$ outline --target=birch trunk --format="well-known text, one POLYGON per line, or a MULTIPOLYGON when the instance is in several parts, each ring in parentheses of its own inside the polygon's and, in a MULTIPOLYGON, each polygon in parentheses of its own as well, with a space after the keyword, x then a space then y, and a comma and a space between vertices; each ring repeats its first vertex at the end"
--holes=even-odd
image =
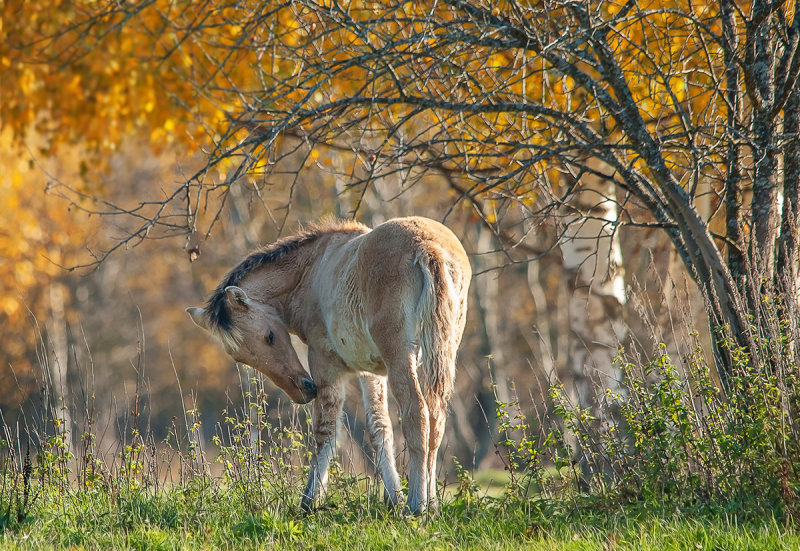
POLYGON ((49 353, 46 362, 50 384, 51 401, 53 409, 53 416, 62 422, 60 429, 64 440, 65 450, 72 451, 72 419, 68 401, 68 388, 67 371, 69 351, 65 311, 64 287, 59 283, 55 283, 50 286, 50 319, 48 325, 48 343, 49 353))
POLYGON ((577 193, 561 247, 566 278, 569 290, 568 304, 570 328, 566 375, 571 381, 564 381, 571 403, 591 410, 594 418, 603 426, 614 422, 612 413, 602 402, 602 397, 595 393, 600 389, 618 393, 621 387, 618 369, 613 364, 618 344, 626 335, 623 315, 626 299, 619 236, 615 230, 618 212, 612 184, 603 182, 577 193))
POLYGON ((509 400, 507 378, 499 376, 497 367, 506 365, 505 351, 507 344, 502 325, 502 313, 506 307, 501 296, 499 272, 490 270, 499 264, 498 254, 493 252, 495 241, 490 231, 484 225, 477 225, 476 254, 473 261, 475 274, 472 284, 475 290, 475 306, 480 318, 480 335, 481 343, 480 362, 474 362, 473 382, 478 411, 472 415, 472 419, 480 419, 485 416, 485 422, 474 428, 477 440, 474 455, 474 466, 479 467, 488 454, 496 426, 495 399, 507 404, 509 400), (486 365, 489 369, 482 369, 482 365, 486 365))

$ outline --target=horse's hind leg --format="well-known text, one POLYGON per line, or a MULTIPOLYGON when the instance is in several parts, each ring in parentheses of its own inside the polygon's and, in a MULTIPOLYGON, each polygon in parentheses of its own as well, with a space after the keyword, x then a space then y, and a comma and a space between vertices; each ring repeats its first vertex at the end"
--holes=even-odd
POLYGON ((429 440, 429 412, 418 380, 416 354, 403 338, 398 339, 398 335, 403 335, 402 327, 394 327, 390 324, 384 324, 379 331, 376 326, 372 334, 382 356, 387 369, 389 387, 400 406, 403 432, 409 456, 408 473, 408 495, 406 503, 407 510, 416 515, 423 512, 427 504, 428 481, 427 476, 428 472, 427 463, 429 440))
POLYGON ((445 403, 441 398, 436 397, 428 399, 430 433, 429 438, 429 446, 427 460, 428 492, 428 506, 432 509, 438 509, 436 468, 438 451, 443 437, 447 415, 447 409, 445 403))
POLYGON ((403 432, 409 457, 408 470, 408 494, 405 509, 414 514, 419 514, 427 507, 428 479, 427 462, 430 430, 428 409, 420 383, 418 371, 418 355, 420 348, 416 342, 418 321, 414 315, 423 289, 422 275, 416 267, 409 265, 396 265, 393 261, 370 267, 371 283, 375 285, 366 300, 366 313, 369 320, 369 333, 378 349, 387 371, 389 387, 400 406, 403 432), (397 275, 407 270, 408 279, 397 275))
POLYGON ((360 377, 360 382, 365 406, 367 426, 370 440, 376 455, 377 468, 382 478, 385 488, 385 498, 393 507, 404 501, 402 490, 394 459, 394 447, 392 425, 388 412, 387 395, 387 378, 379 376, 364 374, 360 377))
POLYGON ((415 358, 413 354, 408 354, 405 362, 387 366, 390 387, 400 405, 403 431, 409 456, 408 473, 408 488, 407 509, 414 514, 419 514, 423 512, 427 504, 428 483, 427 478, 428 471, 427 464, 429 441, 429 413, 416 374, 415 358))

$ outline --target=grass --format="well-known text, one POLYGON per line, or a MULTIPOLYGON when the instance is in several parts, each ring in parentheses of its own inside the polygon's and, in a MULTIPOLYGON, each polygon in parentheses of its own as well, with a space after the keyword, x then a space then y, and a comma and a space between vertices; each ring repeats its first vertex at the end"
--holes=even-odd
POLYGON ((546 550, 799 550, 800 431, 795 422, 800 406, 798 363, 784 366, 780 373, 754 367, 745 358, 734 381, 736 390, 724 399, 712 384, 699 352, 683 375, 663 351, 645 365, 625 363, 626 393, 606 396, 607 403, 618 405, 625 434, 612 427, 599 430, 591 411, 569 405, 556 385, 550 395, 560 422, 534 427, 527 421, 518 402, 497 403, 499 453, 507 470, 470 473, 454 461, 458 482, 443 490, 441 510, 421 517, 405 517, 384 507, 379 481, 344 471, 337 462, 332 469, 330 489, 319 510, 307 517, 299 512, 299 496, 308 471, 310 440, 308 422, 297 416, 288 424, 272 421, 260 378, 252 380, 239 405, 229 404, 210 442, 202 447, 197 437, 200 422, 197 410, 186 411, 185 428, 178 424, 159 442, 141 427, 137 406, 116 449, 102 453, 91 424, 73 446, 67 445, 67 428, 54 407, 49 421, 35 431, 3 426, 0 442, 0 549, 336 549, 447 550, 451 549, 546 550), (574 433, 594 475, 582 487, 562 426, 574 433))
POLYGON ((310 516, 302 516, 296 503, 277 494, 262 507, 253 510, 239 492, 215 479, 199 477, 192 482, 161 491, 135 489, 113 494, 101 489, 71 490, 65 495, 41 496, 22 522, 10 522, 0 533, 1 549, 142 549, 165 550, 192 549, 365 549, 418 550, 423 549, 596 550, 626 549, 647 550, 748 549, 757 550, 800 549, 800 535, 793 526, 762 512, 751 515, 746 504, 676 508, 644 503, 612 506, 608 499, 584 495, 517 499, 510 496, 490 497, 482 490, 477 497, 451 493, 437 513, 416 518, 399 516, 382 505, 375 490, 346 495, 340 490, 354 481, 341 479, 322 508, 310 516))

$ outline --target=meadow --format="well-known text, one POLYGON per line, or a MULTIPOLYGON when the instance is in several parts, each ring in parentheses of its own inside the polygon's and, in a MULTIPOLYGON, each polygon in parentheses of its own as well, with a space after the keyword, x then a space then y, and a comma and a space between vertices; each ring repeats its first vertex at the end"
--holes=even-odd
POLYGON ((416 518, 384 506, 381 483, 368 473, 356 472, 337 462, 332 469, 331 488, 316 511, 306 516, 300 511, 299 498, 309 459, 309 426, 305 410, 296 411, 284 421, 267 415, 265 381, 255 375, 238 403, 229 405, 208 443, 199 439, 199 413, 192 409, 158 442, 134 407, 123 438, 112 448, 104 447, 90 419, 86 432, 71 441, 57 410, 38 428, 5 425, 0 448, 0 546, 4 549, 488 549, 596 550, 800 549, 797 527, 797 449, 790 416, 797 398, 792 369, 778 377, 741 363, 734 391, 723 400, 698 349, 694 359, 680 369, 663 350, 643 365, 618 360, 627 380, 625 392, 612 398, 622 428, 597 428, 587 411, 569 405, 554 384, 549 397, 559 418, 548 425, 527 420, 517 403, 496 403, 499 428, 495 444, 506 470, 472 472, 446 457, 452 476, 440 486, 441 508, 416 518), (584 449, 588 476, 569 458, 576 441, 584 449))
POLYGON ((757 550, 798 549, 800 537, 795 530, 773 517, 761 516, 750 517, 745 511, 726 508, 668 509, 643 505, 613 506, 590 499, 568 498, 518 500, 486 498, 470 502, 460 497, 445 501, 440 512, 418 518, 405 518, 387 511, 379 501, 364 496, 335 499, 323 509, 308 517, 300 516, 297 506, 278 499, 256 512, 231 491, 198 481, 195 485, 157 493, 134 492, 119 496, 89 492, 74 492, 61 501, 35 508, 24 521, 7 525, 0 540, 6 549, 88 548, 101 549, 424 549, 504 549, 583 550, 635 549, 648 550, 747 549, 757 550))

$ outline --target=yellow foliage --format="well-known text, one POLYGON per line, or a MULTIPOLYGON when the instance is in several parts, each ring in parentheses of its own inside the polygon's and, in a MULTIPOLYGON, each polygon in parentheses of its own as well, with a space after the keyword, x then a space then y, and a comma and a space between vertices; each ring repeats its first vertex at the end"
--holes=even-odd
MULTIPOLYGON (((46 191, 46 176, 32 160, 29 151, 15 145, 11 130, 7 128, 0 132, 0 249, 0 326, 4 327, 0 345, 0 362, 13 367, 17 375, 22 377, 33 368, 25 353, 36 348, 35 334, 31 329, 30 315, 42 320, 47 318, 49 287, 67 272, 60 266, 77 263, 93 226, 92 222, 75 212, 69 212, 65 201, 46 191)), ((65 175, 76 175, 79 169, 75 152, 60 159, 58 164, 65 175)))
MULTIPOLYGON (((240 109, 240 98, 220 92, 216 97, 198 97, 195 88, 198 77, 211 89, 230 90, 232 83, 246 89, 254 80, 251 64, 257 63, 258 54, 246 48, 228 49, 254 30, 248 26, 249 8, 211 7, 205 4, 186 4, 177 15, 172 1, 158 0, 138 8, 134 19, 122 21, 127 16, 121 11, 109 11, 105 3, 81 2, 75 5, 64 4, 56 0, 44 0, 40 2, 12 2, 5 5, 0 21, 4 34, 0 47, 0 64, 3 68, 3 84, 0 88, 0 124, 13 132, 15 142, 34 129, 48 140, 46 148, 51 154, 67 144, 81 144, 92 158, 89 164, 95 178, 107 168, 108 154, 133 132, 148 138, 155 152, 177 139, 191 151, 199 147, 189 136, 203 135, 210 125, 216 126, 221 134, 230 114, 240 109), (189 35, 176 30, 202 19, 205 25, 189 35), (176 101, 192 106, 188 117, 176 110, 176 101), (213 64, 224 59, 230 66, 224 71, 214 72, 213 64), (226 106, 226 116, 216 116, 220 105, 226 106), (84 24, 88 18, 94 18, 92 25, 84 24)), ((298 26, 287 9, 281 10, 279 17, 287 26, 290 36, 298 26)))
MULTIPOLYGON (((390 9, 379 3, 349 2, 346 15, 360 23, 344 30, 322 15, 332 3, 317 3, 317 12, 298 3, 196 3, 162 0, 136 4, 135 14, 101 11, 116 3, 42 1, 7 3, 0 18, 4 38, 0 43, 0 120, 3 124, 0 187, 0 252, 1 314, 6 321, 20 321, 28 292, 58 276, 57 263, 69 265, 88 226, 60 203, 38 191, 44 188, 43 176, 29 165, 26 151, 17 147, 25 136, 42 136, 41 149, 49 155, 91 157, 87 170, 75 169, 93 187, 114 149, 133 134, 146 139, 154 152, 175 144, 188 154, 201 146, 192 136, 207 138, 224 148, 237 143, 242 134, 231 132, 227 125, 249 105, 288 114, 301 102, 309 110, 363 93, 397 97, 399 86, 407 94, 444 102, 538 104, 554 110, 567 110, 624 152, 626 139, 606 111, 602 112, 573 79, 565 76, 529 48, 504 49, 490 32, 484 45, 454 46, 449 22, 456 20, 466 33, 473 30, 456 8, 436 2, 404 2, 390 9), (382 47, 393 48, 399 62, 385 65, 369 57, 382 47), (308 67, 329 61, 336 71, 312 76, 308 67), (358 55, 372 60, 361 64, 344 64, 358 55), (81 25, 82 18, 95 15, 95 25, 81 25), (270 12, 269 25, 258 16, 270 12)), ((618 17, 626 0, 591 2, 598 28, 604 28, 643 120, 665 140, 665 151, 669 151, 669 132, 685 117, 698 129, 723 100, 711 75, 721 75, 722 58, 718 44, 707 36, 720 33, 717 4, 682 0, 646 0, 635 4, 626 17, 618 17)), ((503 112, 455 114, 447 108, 417 108, 399 103, 390 107, 365 106, 352 117, 369 120, 370 138, 379 142, 388 128, 404 120, 404 134, 421 139, 437 133, 445 155, 462 159, 459 169, 497 171, 520 166, 539 155, 537 147, 551 144, 558 131, 549 121, 512 108, 503 112)), ((531 29, 551 37, 561 37, 572 19, 567 8, 556 6, 531 29)), ((544 164, 520 176, 519 190, 535 189, 532 179, 548 176, 557 186, 558 172, 544 164)), ((513 19, 518 12, 505 2, 474 3, 489 16, 513 19)), ((600 88, 613 95, 588 53, 585 59, 572 58, 577 68, 601 83, 600 88)), ((223 180, 237 168, 235 159, 224 159, 210 176, 223 180)), ((332 160, 314 148, 310 160, 329 166, 332 160)), ((311 117, 303 123, 310 136, 320 117, 311 117)), ((641 159, 631 158, 631 167, 647 172, 641 159)), ((266 170, 268 159, 253 163, 253 171, 266 170)), ((666 159, 679 172, 678 159, 666 159)), ((347 137, 359 139, 353 129, 347 137)))

